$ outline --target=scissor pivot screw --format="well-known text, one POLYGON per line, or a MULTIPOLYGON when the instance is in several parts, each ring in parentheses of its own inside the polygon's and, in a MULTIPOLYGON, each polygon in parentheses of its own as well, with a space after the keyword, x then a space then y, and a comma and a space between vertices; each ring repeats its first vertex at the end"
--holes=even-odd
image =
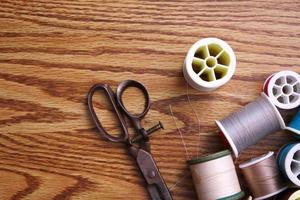
POLYGON ((154 178, 156 175, 155 171, 152 170, 149 175, 150 178, 154 178))
POLYGON ((159 123, 151 128, 145 131, 144 133, 145 135, 140 134, 134 137, 131 141, 131 143, 135 143, 140 141, 146 137, 150 136, 150 135, 160 129, 164 129, 164 128, 163 124, 159 121, 159 123))
POLYGON ((159 123, 146 131, 148 135, 149 135, 156 131, 160 129, 164 129, 164 127, 162 123, 161 122, 160 120, 159 123))

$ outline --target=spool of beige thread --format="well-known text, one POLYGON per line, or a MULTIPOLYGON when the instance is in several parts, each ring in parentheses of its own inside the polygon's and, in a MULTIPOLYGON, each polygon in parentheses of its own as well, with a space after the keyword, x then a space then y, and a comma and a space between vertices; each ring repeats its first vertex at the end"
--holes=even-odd
POLYGON ((243 163, 238 166, 242 171, 248 186, 254 197, 254 200, 261 200, 266 199, 278 194, 286 189, 287 189, 287 185, 283 178, 282 178, 276 163, 276 158, 275 160, 274 152, 270 152, 266 154, 250 160, 243 163))
POLYGON ((199 200, 236 200, 240 199, 244 197, 244 193, 241 189, 231 154, 230 150, 225 150, 220 152, 206 156, 198 158, 194 158, 188 161, 187 161, 190 169, 197 194, 199 200))

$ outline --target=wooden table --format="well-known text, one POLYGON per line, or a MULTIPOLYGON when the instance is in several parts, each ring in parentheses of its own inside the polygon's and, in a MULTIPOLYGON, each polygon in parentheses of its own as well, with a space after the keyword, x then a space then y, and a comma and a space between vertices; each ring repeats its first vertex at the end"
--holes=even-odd
MULTIPOLYGON (((119 199, 149 199, 143 185, 143 181, 134 162, 122 144, 114 144, 103 140, 99 135, 87 112, 86 97, 87 92, 94 83, 109 83, 115 88, 121 80, 134 79, 144 83, 148 89, 153 102, 151 110, 144 121, 144 126, 149 128, 161 120, 167 129, 153 135, 151 142, 153 155, 168 186, 172 188, 174 199, 196 199, 191 177, 187 168, 185 152, 169 110, 171 104, 179 127, 187 144, 188 156, 206 155, 223 149, 214 120, 223 118, 253 100, 260 94, 263 82, 272 73, 282 70, 293 70, 299 72, 300 26, 300 3, 295 1, 204 1, 111 1, 83 0, 79 1, 39 0, 1 0, 0 5, 0 180, 0 199, 52 200, 69 199, 94 200, 119 199), (230 82, 218 90, 206 93, 190 89, 191 104, 201 119, 200 141, 199 141, 197 120, 186 98, 186 83, 182 74, 182 64, 188 49, 196 40, 207 37, 216 37, 227 41, 235 51, 238 63, 235 75, 230 82)), ((257 145, 242 154, 238 162, 257 156, 270 150, 277 150, 285 143, 292 140, 288 133, 280 132, 268 137, 257 145)), ((118 131, 111 115, 101 103, 97 105, 108 130, 118 131)), ((131 108, 140 103, 138 95, 130 95, 127 99, 131 108)))

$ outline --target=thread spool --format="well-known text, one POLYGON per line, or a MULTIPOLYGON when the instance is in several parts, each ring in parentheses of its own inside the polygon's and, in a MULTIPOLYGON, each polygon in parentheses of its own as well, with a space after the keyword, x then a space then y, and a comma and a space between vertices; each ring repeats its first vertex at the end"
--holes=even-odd
POLYGON ((284 174, 284 176, 288 178, 292 184, 296 185, 296 186, 300 187, 300 143, 295 143, 291 144, 286 145, 279 151, 277 160, 280 171, 284 174))
POLYGON ((277 198, 279 200, 300 200, 300 190, 290 189, 288 190, 282 195, 277 198))
POLYGON ((298 107, 300 104, 300 75, 292 71, 282 71, 277 73, 276 73, 268 77, 264 84, 263 89, 265 93, 269 96, 271 102, 278 107, 282 109, 292 109, 298 107))
MULTIPOLYGON (((284 109, 292 109, 298 107, 300 104, 300 75, 295 72, 291 71, 282 71, 277 73, 273 74, 267 78, 265 82, 263 87, 264 93, 268 95, 270 100, 273 104, 279 108, 284 109)), ((282 130, 283 129, 293 132, 297 138, 300 138, 300 113, 298 112, 289 125, 286 125, 281 115, 277 115, 278 119, 283 122, 282 130)))
POLYGON ((250 189, 255 200, 261 200, 269 198, 278 194, 287 189, 287 185, 281 175, 277 166, 275 157, 273 152, 269 152, 269 153, 250 160, 243 163, 238 166, 241 170, 250 189))
POLYGON ((225 150, 220 152, 199 158, 195 158, 188 161, 187 162, 189 166, 197 194, 199 200, 236 200, 240 199, 244 197, 244 193, 241 189, 231 154, 229 150, 225 150))
POLYGON ((250 146, 255 144, 261 139, 270 134, 279 130, 283 127, 285 127, 285 125, 278 110, 263 92, 260 97, 255 100, 255 101, 248 104, 243 108, 239 111, 230 115, 224 119, 220 121, 216 121, 216 123, 219 128, 234 152, 235 157, 238 157, 239 153, 250 146))
POLYGON ((198 90, 203 91, 210 91, 215 89, 223 85, 229 81, 233 75, 235 71, 236 65, 236 57, 231 47, 227 43, 222 40, 215 38, 206 38, 198 41, 192 45, 188 52, 183 65, 183 73, 185 78, 189 85, 198 90))
POLYGON ((296 133, 296 137, 299 138, 300 138, 300 108, 298 111, 287 127, 285 129, 290 131, 294 133, 296 133))

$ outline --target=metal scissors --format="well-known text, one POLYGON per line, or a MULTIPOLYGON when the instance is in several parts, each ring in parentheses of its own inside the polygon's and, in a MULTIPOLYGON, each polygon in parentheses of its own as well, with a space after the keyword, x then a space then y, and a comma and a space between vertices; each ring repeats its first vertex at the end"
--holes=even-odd
POLYGON ((152 200, 172 200, 172 197, 167 187, 151 154, 150 150, 149 135, 163 127, 161 123, 147 130, 142 127, 141 121, 150 109, 150 100, 148 92, 144 85, 134 80, 127 80, 120 83, 117 89, 116 93, 114 93, 110 86, 106 84, 95 84, 88 93, 88 108, 91 115, 92 119, 100 133, 101 133, 103 137, 112 142, 118 142, 125 143, 128 149, 130 154, 134 157, 146 183, 146 187, 152 200), (108 98, 119 121, 122 132, 119 136, 115 136, 108 133, 101 124, 95 112, 92 99, 95 91, 103 91, 108 98), (143 111, 138 114, 133 114, 128 111, 123 104, 122 97, 123 92, 130 87, 135 87, 142 91, 145 99, 145 106, 143 111), (130 139, 127 127, 125 122, 124 115, 131 121, 134 127, 136 135, 130 139))

